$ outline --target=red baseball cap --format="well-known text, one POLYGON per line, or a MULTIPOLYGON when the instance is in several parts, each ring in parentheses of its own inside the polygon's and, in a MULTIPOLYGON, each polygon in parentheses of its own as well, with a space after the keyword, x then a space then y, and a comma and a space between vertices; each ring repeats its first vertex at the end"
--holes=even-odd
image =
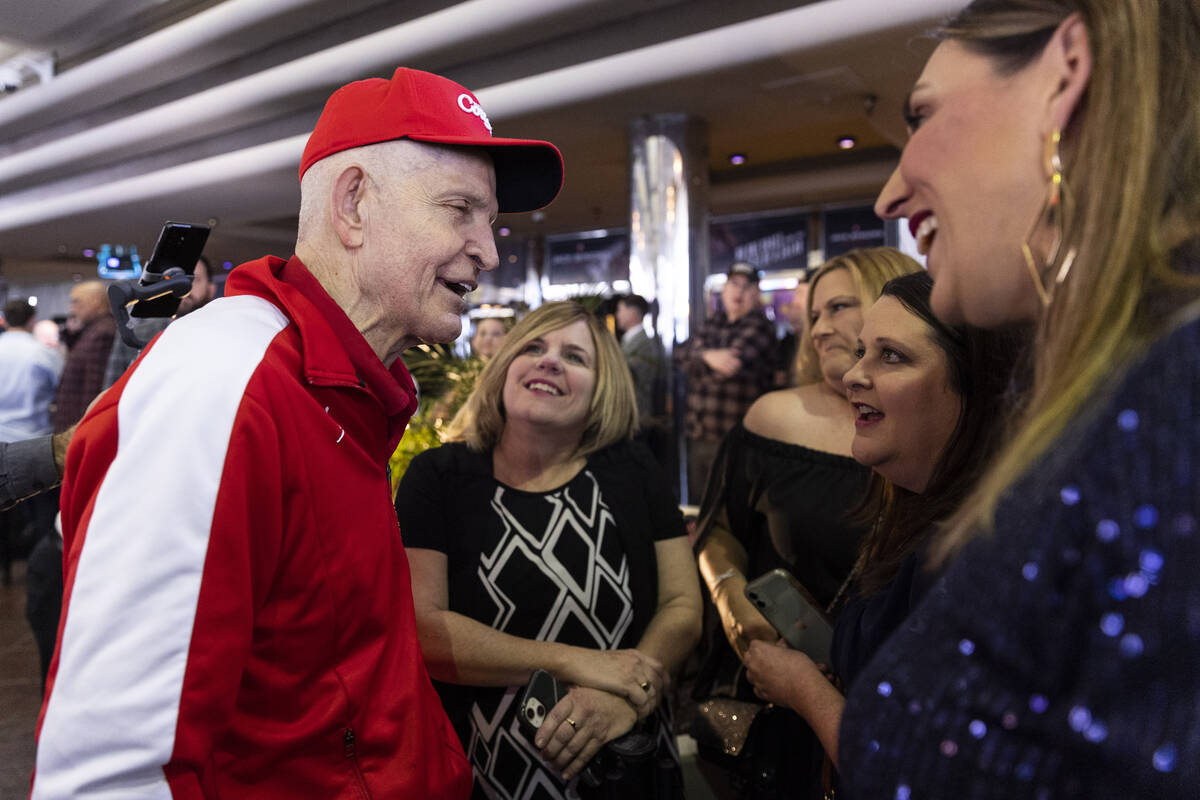
POLYGON ((403 138, 421 142, 481 147, 490 153, 496 172, 499 212, 528 212, 550 204, 560 190, 563 179, 563 160, 556 146, 546 141, 492 137, 490 121, 473 94, 457 83, 432 73, 400 67, 389 81, 378 77, 357 81, 341 87, 329 98, 305 147, 299 170, 300 178, 311 165, 328 156, 347 149, 403 138))

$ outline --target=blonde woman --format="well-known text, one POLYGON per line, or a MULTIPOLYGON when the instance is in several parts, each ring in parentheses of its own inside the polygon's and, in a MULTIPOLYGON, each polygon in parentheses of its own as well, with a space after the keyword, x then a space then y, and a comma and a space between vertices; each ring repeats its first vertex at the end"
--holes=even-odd
POLYGON ((450 429, 452 442, 415 458, 399 485, 397 512, 410 563, 419 636, 427 665, 475 771, 475 796, 565 797, 580 788, 577 774, 602 745, 627 732, 640 718, 665 755, 674 754, 673 735, 662 701, 670 679, 700 635, 700 600, 689 543, 673 496, 646 448, 630 442, 637 416, 632 382, 616 341, 586 309, 571 301, 538 307, 513 328, 450 429), (518 727, 518 693, 539 667, 571 687, 530 742, 518 727))
POLYGON ((935 280, 931 304, 942 319, 985 325, 1030 324, 1036 328, 1032 392, 1016 431, 939 542, 946 573, 916 612, 875 658, 847 697, 839 739, 844 788, 850 798, 1200 798, 1200 392, 1200 13, 1195 2, 1166 0, 976 0, 950 22, 908 100, 910 140, 876 207, 884 217, 908 219, 935 280))
MULTIPOLYGON (((841 377, 853 364, 864 313, 890 278, 921 269, 916 262, 891 247, 851 251, 826 263, 811 279, 807 304, 809 319, 800 343, 799 386, 762 395, 723 440, 704 496, 698 528, 697 556, 719 623, 711 626, 693 693, 697 701, 716 696, 758 703, 741 663, 751 640, 777 641, 774 629, 742 593, 747 581, 775 568, 784 568, 797 577, 824 606, 830 604, 855 562, 861 527, 846 518, 864 495, 870 471, 851 458, 855 414, 846 397, 841 377)), ((789 711, 769 723, 760 720, 758 740, 776 749, 728 764, 720 745, 696 730, 704 761, 725 768, 708 770, 711 780, 725 796, 754 797, 780 791, 786 798, 819 795, 821 752, 813 734, 799 717, 789 711), (768 767, 774 780, 758 778, 768 767)))

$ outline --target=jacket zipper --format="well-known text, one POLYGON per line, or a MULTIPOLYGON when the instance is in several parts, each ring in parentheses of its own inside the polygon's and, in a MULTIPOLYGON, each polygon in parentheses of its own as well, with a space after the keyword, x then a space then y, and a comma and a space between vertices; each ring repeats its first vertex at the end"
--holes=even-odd
POLYGON ((360 796, 366 800, 370 800, 371 796, 366 784, 356 753, 355 741, 355 734, 352 727, 346 727, 343 737, 343 752, 344 758, 351 760, 354 772, 356 783, 359 790, 360 796))

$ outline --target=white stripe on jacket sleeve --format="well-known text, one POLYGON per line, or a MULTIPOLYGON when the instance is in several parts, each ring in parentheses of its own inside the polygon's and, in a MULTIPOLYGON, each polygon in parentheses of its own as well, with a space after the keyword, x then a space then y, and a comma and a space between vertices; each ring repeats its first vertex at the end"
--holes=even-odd
POLYGON ((216 300, 204 309, 171 324, 128 381, 118 405, 119 440, 117 453, 99 488, 79 560, 62 637, 59 666, 39 739, 33 798, 171 798, 163 770, 174 748, 180 701, 216 499, 232 429, 246 387, 274 338, 289 320, 271 303, 249 295, 216 300))

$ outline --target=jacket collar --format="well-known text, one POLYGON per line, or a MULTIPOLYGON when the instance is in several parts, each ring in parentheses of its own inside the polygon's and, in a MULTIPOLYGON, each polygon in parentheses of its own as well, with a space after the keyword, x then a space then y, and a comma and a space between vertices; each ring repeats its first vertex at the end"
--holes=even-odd
POLYGON ((358 386, 367 390, 381 402, 387 415, 401 430, 417 408, 417 393, 412 379, 401 359, 396 359, 390 369, 386 368, 362 335, 296 255, 287 261, 272 255, 239 266, 230 275, 227 284, 227 295, 250 294, 262 297, 279 306, 296 326, 303 345, 302 354, 305 377, 311 384, 333 386, 358 386))

